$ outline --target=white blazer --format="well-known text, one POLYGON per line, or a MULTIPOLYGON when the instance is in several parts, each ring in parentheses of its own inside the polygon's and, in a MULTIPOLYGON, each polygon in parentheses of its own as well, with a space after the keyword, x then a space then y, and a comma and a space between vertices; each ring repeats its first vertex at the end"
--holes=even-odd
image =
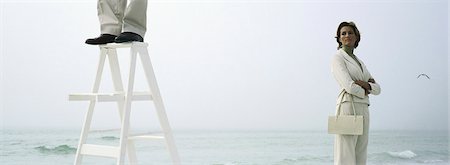
MULTIPOLYGON (((356 80, 361 80, 366 82, 370 79, 373 78, 367 69, 365 65, 361 60, 357 58, 361 64, 361 68, 355 60, 346 53, 343 49, 339 49, 334 57, 332 61, 332 73, 337 81, 341 89, 341 94, 344 89, 349 95, 345 95, 342 102, 349 101, 351 96, 353 94, 353 101, 356 103, 365 103, 370 105, 369 96, 365 96, 365 90, 360 86, 355 83, 356 80)), ((375 83, 369 83, 372 89, 371 88, 370 94, 376 95, 380 94, 381 90, 379 84, 375 83)), ((337 104, 339 103, 341 96, 340 94, 337 100, 337 104)))

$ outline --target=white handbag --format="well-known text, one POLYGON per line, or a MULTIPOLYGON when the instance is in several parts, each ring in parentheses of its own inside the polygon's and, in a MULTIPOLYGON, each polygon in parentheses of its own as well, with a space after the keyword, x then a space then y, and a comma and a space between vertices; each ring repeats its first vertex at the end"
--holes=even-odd
POLYGON ((329 134, 350 135, 362 135, 363 133, 363 121, 364 119, 362 115, 356 115, 356 113, 353 100, 353 96, 351 94, 350 96, 354 115, 339 115, 340 113, 340 109, 344 95, 348 93, 344 90, 342 96, 341 101, 340 101, 336 111, 336 115, 334 116, 329 116, 328 119, 328 132, 329 134))

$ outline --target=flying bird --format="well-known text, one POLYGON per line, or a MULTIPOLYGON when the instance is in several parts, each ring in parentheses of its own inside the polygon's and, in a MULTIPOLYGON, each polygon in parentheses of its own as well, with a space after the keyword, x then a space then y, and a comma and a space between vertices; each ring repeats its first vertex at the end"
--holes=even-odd
POLYGON ((422 76, 426 77, 426 78, 430 79, 431 78, 427 75, 425 74, 419 74, 417 77, 417 79, 421 77, 422 76))

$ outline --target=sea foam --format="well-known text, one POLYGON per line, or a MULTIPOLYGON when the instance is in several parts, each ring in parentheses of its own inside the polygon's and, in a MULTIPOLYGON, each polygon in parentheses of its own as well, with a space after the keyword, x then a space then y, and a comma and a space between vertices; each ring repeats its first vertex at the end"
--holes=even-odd
POLYGON ((442 160, 423 160, 425 161, 420 161, 420 162, 424 163, 428 163, 431 164, 445 162, 442 160))
POLYGON ((413 158, 417 156, 418 155, 413 152, 409 150, 404 150, 406 151, 396 152, 387 152, 389 155, 396 158, 409 159, 413 158))

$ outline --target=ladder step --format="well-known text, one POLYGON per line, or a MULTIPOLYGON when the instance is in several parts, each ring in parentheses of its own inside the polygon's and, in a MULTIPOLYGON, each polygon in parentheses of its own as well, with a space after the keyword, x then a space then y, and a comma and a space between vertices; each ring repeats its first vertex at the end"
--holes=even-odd
POLYGON ((86 155, 99 156, 106 157, 117 158, 119 155, 119 147, 107 146, 101 145, 83 144, 81 148, 80 154, 86 155))
POLYGON ((150 133, 144 133, 140 134, 133 134, 128 136, 128 140, 133 140, 148 139, 146 140, 151 139, 164 139, 164 136, 162 134, 150 133))
MULTIPOLYGON (((123 93, 75 93, 69 95, 69 100, 72 101, 93 101, 95 100, 99 102, 103 102, 120 101, 125 99, 125 94, 123 93)), ((150 92, 134 92, 132 98, 133 101, 140 101, 153 100, 152 96, 151 96, 150 92)))

